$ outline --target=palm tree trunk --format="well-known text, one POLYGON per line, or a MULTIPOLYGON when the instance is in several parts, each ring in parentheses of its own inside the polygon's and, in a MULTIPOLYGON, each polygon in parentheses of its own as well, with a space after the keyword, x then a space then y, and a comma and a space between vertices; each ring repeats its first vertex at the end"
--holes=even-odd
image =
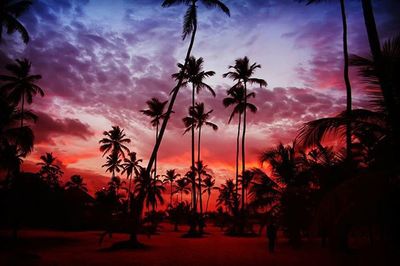
POLYGON ((25 96, 26 95, 22 94, 21 99, 21 117, 20 124, 21 130, 23 126, 24 112, 25 96))
POLYGON ((352 143, 351 136, 352 138, 351 131, 351 123, 352 101, 352 93, 350 81, 349 76, 349 60, 347 40, 347 22, 345 6, 344 0, 340 0, 343 29, 343 43, 344 65, 344 79, 346 87, 346 96, 347 100, 346 105, 346 141, 347 159, 350 163, 352 157, 352 153, 351 149, 352 143))
POLYGON ((173 181, 171 181, 170 184, 170 204, 172 207, 172 203, 173 191, 173 181))
POLYGON ((131 191, 131 187, 132 175, 130 176, 128 176, 129 181, 128 188, 128 196, 127 203, 128 201, 127 212, 129 216, 130 211, 130 207, 131 191))
MULTIPOLYGON (((201 172, 199 170, 201 169, 198 169, 198 180, 199 192, 198 190, 199 196, 199 201, 200 213, 201 217, 203 213, 202 199, 201 186, 202 179, 201 181, 201 172)), ((197 163, 199 164, 200 163, 201 155, 201 126, 199 127, 198 138, 198 159, 197 163)))
POLYGON ((382 93, 384 100, 386 110, 388 114, 389 122, 393 130, 392 134, 394 138, 395 144, 398 147, 400 144, 399 142, 400 130, 398 121, 400 121, 400 114, 396 107, 393 94, 393 89, 384 73, 384 69, 382 59, 382 55, 379 37, 376 26, 376 24, 373 10, 371 0, 362 0, 362 4, 364 19, 367 31, 370 48, 373 58, 374 63, 376 68, 379 81, 382 93))
POLYGON ((244 202, 244 191, 243 180, 245 172, 245 144, 246 124, 246 118, 247 96, 247 84, 248 83, 244 82, 244 102, 243 119, 243 123, 242 142, 242 194, 241 205, 242 203, 241 210, 243 216, 244 214, 245 209, 244 202))
POLYGON ((237 133, 236 148, 236 179, 235 194, 236 192, 235 201, 235 210, 236 214, 238 212, 239 202, 238 194, 239 182, 239 157, 240 141, 240 137, 241 119, 241 113, 239 113, 238 129, 237 133))
MULTIPOLYGON (((195 129, 193 126, 191 129, 191 169, 193 170, 195 167, 195 129)), ((195 179, 195 175, 192 175, 193 180, 192 181, 192 194, 193 200, 192 198, 193 203, 193 207, 196 212, 197 212, 197 208, 196 191, 195 179)), ((193 82, 192 84, 192 108, 194 108, 195 102, 195 88, 193 82)), ((194 119, 194 118, 192 114, 192 119, 194 119)))
MULTIPOLYGON (((159 153, 156 153, 154 164, 154 179, 153 192, 155 196, 156 188, 157 171, 157 154, 159 153)), ((154 213, 155 209, 156 199, 154 196, 154 200, 152 204, 152 210, 154 213)), ((158 134, 158 124, 156 124, 156 140, 157 142, 158 134)))

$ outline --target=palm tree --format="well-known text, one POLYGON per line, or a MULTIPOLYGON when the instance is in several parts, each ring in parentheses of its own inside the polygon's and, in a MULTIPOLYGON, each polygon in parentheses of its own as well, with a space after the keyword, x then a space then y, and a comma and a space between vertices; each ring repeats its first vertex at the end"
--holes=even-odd
MULTIPOLYGON (((346 132, 346 144, 347 158, 350 162, 352 156, 351 151, 352 140, 351 129, 351 122, 352 100, 352 92, 349 75, 349 55, 348 51, 347 30, 347 19, 346 15, 345 2, 344 0, 340 0, 341 13, 343 33, 343 45, 344 67, 343 73, 346 89, 346 111, 347 115, 346 132)), ((307 5, 324 1, 326 0, 307 0, 307 5)))
MULTIPOLYGON (((201 131, 203 126, 207 126, 211 127, 214 131, 218 130, 218 126, 213 123, 208 121, 213 110, 205 112, 204 103, 196 103, 195 107, 189 107, 189 116, 182 119, 186 128, 185 133, 196 128, 198 129, 198 154, 197 159, 198 165, 201 161, 201 131)), ((202 201, 201 190, 199 193, 199 198, 200 212, 202 215, 202 201)), ((198 184, 200 190, 201 188, 201 171, 198 170, 198 184)))
POLYGON ((372 56, 375 67, 376 73, 379 83, 381 90, 387 113, 388 113, 388 119, 393 129, 393 134, 396 147, 399 148, 400 144, 399 135, 400 137, 400 127, 398 122, 400 119, 400 109, 398 105, 396 107, 395 97, 395 93, 397 88, 393 87, 391 76, 386 74, 385 67, 384 57, 382 53, 379 36, 377 29, 372 5, 371 0, 361 0, 362 4, 364 19, 365 23, 372 56))
POLYGON ((119 158, 117 153, 112 153, 106 157, 107 161, 106 162, 102 167, 106 167, 106 172, 108 172, 112 173, 112 177, 116 177, 115 172, 119 173, 120 172, 122 167, 121 163, 121 159, 119 158))
POLYGON ((128 137, 127 139, 126 136, 123 129, 122 129, 118 126, 112 126, 112 130, 102 132, 104 133, 102 134, 106 137, 100 140, 98 144, 101 144, 100 149, 101 152, 103 152, 103 157, 106 153, 111 152, 111 154, 116 154, 117 159, 121 154, 124 159, 125 157, 125 152, 129 153, 129 149, 123 144, 128 143, 132 142, 131 141, 128 137))
POLYGON ((66 190, 73 189, 78 189, 83 191, 86 192, 88 191, 86 184, 87 183, 83 183, 83 177, 79 175, 73 175, 70 177, 70 181, 69 181, 65 184, 65 188, 66 190))
MULTIPOLYGON (((156 141, 157 141, 159 130, 159 126, 160 122, 165 116, 164 110, 166 105, 168 101, 161 102, 159 99, 155 98, 151 98, 151 100, 147 101, 146 104, 148 105, 148 109, 144 110, 141 110, 142 113, 151 118, 152 118, 151 123, 152 126, 156 128, 156 141)), ((155 158, 154 165, 154 176, 157 176, 157 153, 155 158)))
MULTIPOLYGON (((188 6, 187 10, 184 17, 183 32, 182 36, 184 40, 188 35, 191 35, 191 39, 185 58, 184 68, 186 68, 193 46, 197 29, 197 6, 196 4, 198 0, 191 0, 187 1, 177 0, 164 0, 161 7, 169 7, 175 5, 184 4, 188 6)), ((159 137, 153 149, 146 171, 150 173, 153 164, 160 145, 167 125, 169 119, 172 112, 173 107, 175 100, 183 81, 184 76, 181 76, 172 92, 171 100, 169 102, 168 108, 160 130, 159 137)), ((230 14, 229 10, 221 1, 217 0, 200 0, 206 7, 213 8, 218 8, 222 11, 229 16, 230 14)))
POLYGON ((222 205, 226 207, 227 211, 229 211, 233 214, 235 214, 234 205, 237 200, 236 201, 236 197, 239 195, 235 194, 235 185, 232 179, 228 179, 225 183, 226 184, 222 184, 219 189, 219 195, 217 199, 217 206, 221 206, 222 205))
POLYGON ((241 183, 243 188, 244 186, 244 192, 243 196, 245 199, 245 205, 247 205, 246 200, 247 202, 248 194, 248 190, 252 181, 254 177, 254 172, 250 170, 246 170, 244 176, 241 176, 241 183))
POLYGON ((28 121, 36 122, 37 116, 30 111, 26 111, 23 113, 13 104, 12 104, 0 95, 0 159, 3 156, 8 156, 4 150, 6 146, 8 147, 15 146, 17 153, 24 157, 29 154, 33 150, 33 145, 34 137, 32 129, 28 126, 24 126, 22 127, 16 126, 21 119, 28 121))
POLYGON ((9 35, 17 31, 20 33, 23 40, 25 44, 29 42, 29 34, 25 28, 18 19, 30 6, 32 3, 32 1, 26 0, 21 1, 7 0, 3 0, 0 4, 0 42, 2 39, 2 34, 4 27, 9 35))
POLYGON ((63 171, 61 170, 60 166, 55 164, 57 158, 52 155, 54 154, 50 153, 46 153, 45 155, 40 156, 41 162, 37 163, 37 165, 41 166, 41 169, 39 170, 39 174, 42 178, 49 186, 53 188, 58 187, 59 183, 59 178, 63 175, 63 171))
POLYGON ((137 157, 136 152, 131 152, 127 154, 129 158, 125 158, 123 163, 122 166, 123 169, 121 174, 124 174, 126 171, 127 178, 129 179, 128 190, 128 213, 130 209, 129 207, 130 205, 131 193, 131 188, 132 178, 133 172, 137 178, 137 175, 138 177, 143 166, 139 166, 142 161, 142 159, 137 159, 137 157))
POLYGON ((213 178, 210 174, 203 179, 203 182, 202 187, 205 189, 201 192, 204 193, 208 192, 207 193, 208 197, 207 196, 206 208, 205 212, 207 213, 208 209, 209 201, 212 189, 213 190, 218 190, 218 189, 215 185, 215 178, 213 178))
MULTIPOLYGON (((228 107, 234 104, 234 108, 229 118, 228 122, 229 124, 237 113, 239 115, 238 120, 238 126, 236 144, 236 170, 235 175, 236 193, 238 196, 239 182, 239 157, 240 141, 240 137, 241 117, 243 113, 245 108, 244 101, 244 87, 239 84, 238 86, 234 86, 226 92, 229 96, 223 99, 223 103, 224 107, 228 107)), ((253 113, 257 112, 257 107, 248 101, 249 97, 255 97, 255 93, 253 92, 246 95, 247 101, 246 99, 246 109, 249 109, 253 113)), ((236 202, 235 205, 236 213, 239 206, 239 202, 236 202)))
POLYGON ((163 194, 166 190, 166 189, 163 185, 162 181, 161 181, 157 179, 152 179, 144 178, 144 176, 143 175, 139 175, 135 180, 135 194, 140 195, 144 197, 145 204, 148 209, 151 204, 151 206, 156 207, 158 201, 160 204, 164 204, 163 194))
MULTIPOLYGON (((216 95, 214 91, 208 84, 204 83, 204 79, 215 75, 215 71, 203 71, 203 65, 204 61, 202 57, 197 59, 193 56, 191 56, 188 61, 186 67, 182 64, 178 62, 178 67, 180 68, 180 72, 174 74, 171 76, 177 80, 183 76, 183 81, 181 87, 185 86, 189 83, 193 84, 192 85, 192 100, 191 107, 194 108, 195 104, 195 90, 198 94, 202 89, 206 89, 215 97, 216 95)), ((191 167, 194 168, 195 166, 195 139, 194 126, 191 129, 191 167)), ((195 182, 192 182, 193 186, 192 188, 193 194, 193 204, 194 208, 197 208, 195 182)))
POLYGON ((34 83, 41 79, 41 75, 30 75, 31 66, 31 62, 27 59, 21 59, 23 60, 16 59, 16 63, 8 64, 4 67, 13 75, 0 75, 0 80, 5 82, 0 88, 0 90, 5 90, 7 97, 11 103, 16 104, 21 103, 21 110, 20 127, 23 128, 23 119, 24 115, 25 99, 29 105, 33 100, 33 96, 38 94, 43 97, 44 95, 43 89, 34 83))
POLYGON ((167 170, 165 175, 162 176, 165 177, 164 182, 169 182, 170 184, 170 205, 172 206, 173 187, 173 184, 176 178, 180 177, 180 174, 176 173, 176 169, 170 169, 168 170, 167 170))
POLYGON ((178 179, 175 183, 175 187, 174 185, 175 191, 172 193, 180 193, 181 197, 181 203, 183 199, 183 194, 189 194, 190 192, 190 188, 188 188, 188 186, 191 181, 190 182, 188 178, 183 177, 183 178, 178 179))
MULTIPOLYGON (((262 79, 252 77, 254 73, 257 68, 261 68, 261 65, 254 63, 250 65, 249 59, 246 55, 244 58, 240 58, 235 60, 235 65, 228 67, 233 70, 223 74, 223 78, 227 77, 237 82, 236 86, 244 86, 244 95, 248 96, 247 95, 247 84, 257 84, 261 86, 267 86, 267 82, 262 79)), ((246 112, 246 108, 244 108, 243 113, 243 121, 242 144, 242 175, 243 177, 246 168, 245 163, 245 145, 246 123, 246 119, 247 117, 246 112)), ((244 213, 244 189, 242 186, 242 204, 241 209, 243 215, 244 213)), ((243 98, 244 106, 247 106, 247 97, 243 98)))

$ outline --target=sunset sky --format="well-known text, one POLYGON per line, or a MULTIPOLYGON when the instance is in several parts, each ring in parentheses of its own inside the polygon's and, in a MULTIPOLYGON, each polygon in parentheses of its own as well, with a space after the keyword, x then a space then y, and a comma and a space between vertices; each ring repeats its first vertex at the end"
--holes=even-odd
MULTIPOLYGON (((32 61, 32 73, 43 75, 40 85, 47 95, 43 98, 36 97, 31 107, 41 118, 34 127, 36 138, 35 148, 24 167, 30 168, 44 152, 52 152, 62 163, 67 178, 74 173, 80 173, 92 191, 108 180, 101 166, 105 161, 98 149, 103 130, 110 130, 112 125, 120 125, 132 141, 130 147, 146 163, 154 143, 154 130, 146 117, 138 111, 147 107, 145 102, 153 96, 166 101, 175 82, 169 77, 178 70, 175 63, 182 62, 189 42, 181 40, 184 6, 161 8, 161 0, 53 0, 36 0, 30 11, 21 18, 32 39, 26 47, 17 35, 7 36, 0 46, 0 61, 3 65, 9 59, 25 57, 32 61)), ((204 90, 197 99, 205 102, 207 109, 214 109, 212 122, 219 126, 217 133, 208 128, 203 131, 202 158, 221 183, 225 178, 233 178, 235 155, 236 119, 229 126, 227 122, 231 109, 223 108, 222 101, 233 81, 221 77, 236 58, 245 56, 262 65, 255 76, 268 82, 268 88, 250 88, 257 94, 253 102, 259 108, 258 113, 249 115, 247 140, 248 166, 259 166, 258 157, 260 152, 281 142, 290 143, 303 122, 335 114, 345 108, 345 91, 342 79, 342 54, 340 6, 337 0, 310 6, 291 0, 225 0, 231 11, 231 18, 221 12, 210 10, 199 4, 198 32, 193 51, 193 56, 205 58, 205 70, 214 70, 217 74, 207 81, 216 91, 216 99, 204 90)), ((176 167, 181 174, 187 171, 190 163, 190 134, 185 135, 182 120, 190 103, 190 90, 184 88, 180 92, 159 153, 159 172, 176 167)), ((348 14, 350 53, 366 56, 369 51, 360 0, 346 1, 348 14)), ((375 0, 374 4, 379 33, 382 40, 392 37, 400 27, 400 0, 375 0)), ((363 87, 353 72, 354 107, 368 106, 363 87)))

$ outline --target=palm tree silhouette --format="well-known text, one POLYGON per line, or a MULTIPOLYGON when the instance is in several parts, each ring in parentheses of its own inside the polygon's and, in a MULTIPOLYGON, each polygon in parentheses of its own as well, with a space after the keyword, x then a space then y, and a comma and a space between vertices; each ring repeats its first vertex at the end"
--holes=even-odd
POLYGON ((209 201, 211 195, 211 191, 214 190, 218 190, 218 189, 215 185, 215 177, 214 179, 211 175, 207 175, 203 180, 202 188, 203 186, 204 190, 202 192, 202 193, 206 193, 207 191, 208 198, 207 196, 206 208, 205 212, 207 213, 208 209, 209 201))
MULTIPOLYGON (((155 98, 151 98, 151 100, 147 101, 146 104, 148 105, 148 109, 144 110, 141 110, 142 113, 151 118, 152 118, 151 123, 152 126, 156 128, 156 141, 157 141, 159 130, 159 126, 160 122, 165 116, 164 110, 166 105, 168 101, 161 102, 159 99, 155 98)), ((157 153, 155 158, 154 165, 154 176, 157 176, 157 153)))
POLYGON ((25 0, 21 1, 7 0, 2 0, 0 4, 0 41, 1 43, 3 29, 4 27, 9 35, 17 31, 19 32, 25 44, 29 42, 29 35, 27 31, 20 21, 17 19, 29 8, 33 1, 25 0))
POLYGON ((252 181, 254 177, 254 172, 250 170, 246 170, 243 177, 242 175, 240 181, 244 190, 244 194, 242 195, 245 199, 245 204, 247 207, 247 202, 246 202, 248 198, 248 190, 252 181))
POLYGON ((143 166, 139 166, 142 161, 142 159, 137 159, 137 157, 136 152, 131 152, 127 154, 129 158, 125 158, 123 163, 122 166, 123 169, 121 174, 124 174, 126 171, 127 179, 129 179, 128 190, 128 214, 130 210, 131 190, 132 178, 133 172, 137 178, 137 175, 138 177, 143 166))
POLYGON ((176 169, 170 169, 168 170, 167 170, 165 175, 162 176, 165 177, 164 182, 169 182, 170 184, 170 205, 172 206, 173 187, 173 184, 176 178, 180 177, 180 174, 176 173, 176 169))
POLYGON ((234 209, 234 205, 237 200, 236 201, 237 194, 235 194, 235 185, 232 179, 228 179, 225 183, 226 184, 222 184, 219 189, 219 195, 217 199, 217 206, 221 206, 222 205, 226 207, 226 210, 234 214, 235 210, 234 209))
POLYGON ((66 182, 65 187, 66 190, 73 189, 78 189, 83 191, 86 192, 88 191, 86 183, 83 182, 83 177, 79 175, 75 174, 77 175, 73 175, 70 177, 70 181, 66 182))
POLYGON ((166 189, 163 185, 162 181, 157 179, 150 179, 146 178, 142 175, 139 175, 135 180, 135 194, 140 195, 144 197, 145 204, 148 209, 150 205, 151 206, 156 207, 158 201, 161 205, 164 204, 163 194, 166 190, 166 189))
POLYGON ((190 192, 190 188, 187 187, 191 181, 189 181, 189 178, 186 178, 184 177, 177 180, 176 181, 174 187, 174 194, 176 193, 180 193, 181 197, 181 203, 183 199, 183 194, 189 194, 190 192))
POLYGON ((41 79, 41 75, 30 75, 31 66, 31 62, 27 59, 21 59, 23 60, 15 59, 16 63, 8 64, 4 67, 13 75, 0 75, 0 80, 5 82, 0 88, 0 90, 6 91, 7 97, 11 103, 17 104, 21 102, 21 112, 20 127, 23 128, 23 119, 24 115, 25 99, 29 105, 31 104, 35 95, 38 94, 43 97, 44 95, 43 89, 34 83, 41 79))
POLYGON ((119 158, 118 153, 111 153, 111 154, 107 156, 106 161, 107 159, 106 163, 101 167, 106 167, 106 172, 108 172, 112 173, 112 177, 116 177, 115 172, 119 173, 121 170, 122 166, 121 161, 123 161, 119 158))
MULTIPOLYGON (((229 124, 237 113, 239 115, 238 120, 238 126, 236 144, 236 161, 235 159, 236 167, 235 177, 236 191, 236 195, 240 194, 238 190, 239 186, 239 157, 240 141, 240 137, 241 117, 243 113, 245 108, 244 99, 244 87, 239 84, 235 86, 227 91, 228 97, 223 99, 223 103, 224 107, 228 107, 234 104, 234 108, 229 118, 228 122, 229 124)), ((253 113, 257 112, 257 107, 248 101, 249 97, 255 97, 255 93, 251 92, 246 95, 247 101, 246 99, 246 109, 249 109, 253 113)), ((239 202, 235 202, 235 211, 238 212, 239 202)))
MULTIPOLYGON (((249 59, 246 55, 244 58, 240 58, 235 60, 235 65, 228 67, 233 70, 223 74, 223 78, 227 77, 237 82, 236 86, 244 86, 244 95, 248 96, 247 95, 247 87, 248 83, 251 84, 257 84, 261 86, 267 86, 267 82, 262 79, 252 77, 254 73, 257 68, 261 68, 261 65, 254 63, 250 65, 249 59)), ((243 120, 242 143, 242 176, 243 176, 246 168, 245 163, 245 145, 246 123, 246 108, 244 108, 243 113, 243 120)), ((243 215, 244 213, 244 189, 242 186, 242 204, 241 209, 243 215)), ((243 102, 245 107, 247 105, 247 97, 244 97, 243 102)))
MULTIPOLYGON (((204 103, 196 103, 194 107, 189 107, 189 116, 182 119, 186 128, 184 134, 190 130, 197 128, 198 130, 198 150, 197 159, 198 165, 201 161, 201 131, 203 126, 207 126, 211 127, 214 131, 218 130, 218 126, 213 123, 208 121, 213 110, 205 112, 204 103)), ((198 175, 198 185, 200 190, 199 193, 199 199, 200 213, 203 214, 202 207, 201 184, 201 171, 197 171, 198 175)))
POLYGON ((400 146, 400 142, 399 138, 400 134, 400 126, 398 121, 400 121, 400 109, 395 100, 396 99, 395 94, 397 88, 393 87, 391 77, 386 75, 385 70, 385 63, 381 48, 379 35, 377 29, 372 5, 371 0, 361 0, 362 5, 364 20, 366 26, 369 43, 372 56, 375 67, 376 73, 385 104, 387 113, 388 115, 388 119, 393 129, 394 143, 398 150, 400 146))
POLYGON ((102 135, 107 136, 99 141, 100 147, 100 151, 103 152, 103 157, 106 153, 111 152, 112 154, 116 154, 117 159, 121 154, 124 159, 125 157, 125 152, 129 153, 129 149, 123 144, 128 143, 132 142, 131 141, 128 137, 127 139, 126 136, 123 129, 122 129, 118 126, 112 126, 112 129, 108 131, 104 131, 102 135))
POLYGON ((36 164, 42 168, 39 170, 39 174, 48 185, 53 188, 58 187, 59 183, 59 178, 63 175, 63 171, 61 170, 60 166, 55 164, 57 158, 52 155, 54 154, 50 153, 46 153, 45 155, 40 156, 40 160, 42 161, 36 164))
MULTIPOLYGON (((197 29, 197 6, 196 4, 198 0, 191 0, 187 1, 177 0, 164 0, 161 7, 169 7, 175 5, 184 4, 188 6, 188 8, 185 14, 183 28, 183 32, 182 36, 184 40, 191 33, 191 38, 190 42, 185 58, 184 64, 184 68, 186 68, 193 46, 197 29)), ((150 173, 154 161, 163 137, 164 133, 174 105, 176 97, 182 84, 184 76, 182 76, 178 81, 176 86, 172 91, 172 95, 169 103, 165 118, 162 123, 158 139, 153 149, 146 171, 150 173)), ((222 11, 229 16, 230 14, 229 10, 221 1, 217 0, 200 0, 206 7, 213 8, 218 8, 222 11)))
MULTIPOLYGON (((192 100, 191 107, 194 108, 195 104, 195 92, 198 94, 202 89, 206 89, 215 97, 216 95, 214 91, 208 84, 204 83, 204 79, 215 75, 215 71, 203 71, 203 65, 204 61, 202 57, 197 59, 193 56, 191 56, 188 61, 186 67, 182 64, 178 62, 178 67, 180 68, 180 72, 174 74, 171 76, 177 80, 183 76, 182 87, 187 85, 188 83, 192 83, 192 100)), ((195 166, 195 139, 194 126, 191 129, 191 167, 194 168, 195 166)), ((192 182, 193 185, 192 190, 193 193, 192 197, 193 205, 195 209, 197 208, 195 182, 192 182)))
MULTIPOLYGON (((347 21, 345 4, 345 0, 340 0, 341 14, 342 21, 343 37, 343 42, 342 40, 343 46, 344 66, 343 75, 344 79, 346 88, 346 110, 347 114, 346 135, 346 145, 347 157, 350 161, 352 156, 351 151, 352 140, 351 129, 351 122, 352 100, 352 92, 350 80, 349 75, 349 55, 348 51, 347 30, 347 21)), ((307 5, 321 2, 327 0, 307 0, 307 5)))

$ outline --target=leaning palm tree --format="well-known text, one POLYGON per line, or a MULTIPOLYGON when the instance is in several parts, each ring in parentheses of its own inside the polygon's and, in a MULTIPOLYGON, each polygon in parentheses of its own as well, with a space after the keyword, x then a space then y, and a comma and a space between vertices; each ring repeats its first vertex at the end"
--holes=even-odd
POLYGON ((29 0, 18 1, 12 0, 2 0, 0 3, 0 41, 2 40, 2 36, 3 28, 6 29, 8 34, 12 34, 17 31, 19 32, 22 38, 24 43, 28 43, 29 39, 29 35, 27 31, 23 25, 18 19, 28 9, 33 2, 29 0))
MULTIPOLYGON (((346 88, 346 100, 347 98, 346 105, 347 120, 346 127, 346 143, 347 159, 350 160, 352 155, 351 152, 352 139, 351 130, 351 122, 352 100, 352 92, 349 75, 349 55, 348 51, 347 30, 347 21, 345 4, 345 0, 340 0, 341 13, 343 33, 342 41, 343 45, 344 66, 343 73, 344 80, 346 88)), ((307 0, 307 5, 324 1, 327 0, 307 0)))
POLYGON ((205 189, 201 192, 203 193, 207 193, 208 196, 207 199, 205 212, 207 213, 208 209, 209 201, 211 194, 212 190, 218 190, 218 187, 215 186, 215 178, 214 178, 210 175, 209 175, 204 178, 203 181, 202 187, 205 189))
MULTIPOLYGON (((229 118, 228 122, 229 124, 237 113, 239 115, 238 120, 238 126, 236 144, 236 161, 235 184, 236 194, 239 194, 238 188, 239 190, 239 156, 240 142, 240 138, 241 118, 245 108, 244 99, 244 88, 240 83, 237 87, 236 85, 227 91, 228 97, 223 99, 223 103, 224 107, 235 106, 229 118)), ((252 92, 246 95, 247 101, 246 99, 246 109, 248 109, 253 113, 257 112, 257 107, 253 104, 248 101, 249 97, 255 97, 255 93, 252 92)), ((235 212, 239 211, 238 210, 239 202, 235 202, 235 212)))
POLYGON ((81 190, 85 192, 87 192, 88 191, 86 183, 83 182, 83 177, 79 175, 75 174, 70 177, 70 181, 67 181, 65 185, 65 189, 67 190, 72 189, 76 189, 81 190))
POLYGON ((164 182, 169 182, 170 184, 170 205, 172 206, 173 187, 173 184, 176 178, 180 177, 180 174, 176 173, 176 169, 170 169, 168 170, 167 170, 165 175, 162 176, 165 177, 164 182))
MULTIPOLYGON (((218 126, 213 123, 208 121, 213 110, 205 112, 204 103, 196 103, 193 109, 191 106, 189 109, 189 116, 182 119, 186 128, 184 133, 196 128, 198 129, 198 147, 197 162, 201 162, 201 131, 203 126, 207 126, 211 127, 214 131, 218 130, 218 126)), ((202 201, 201 190, 199 193, 199 200, 200 212, 202 215, 202 201)), ((200 190, 201 188, 201 172, 197 170, 198 176, 198 184, 200 190)))
POLYGON ((31 67, 31 62, 27 59, 21 59, 23 60, 16 59, 16 63, 8 64, 4 67, 12 74, 10 75, 0 75, 0 81, 4 81, 0 89, 5 91, 8 99, 11 103, 16 104, 21 103, 21 112, 20 127, 23 127, 25 100, 29 104, 31 104, 33 100, 33 96, 38 94, 43 97, 44 93, 42 89, 35 83, 41 79, 41 75, 30 75, 31 67))
MULTIPOLYGON (((169 7, 175 5, 184 4, 188 6, 187 10, 184 17, 183 32, 182 37, 184 40, 187 36, 191 35, 191 40, 185 58, 184 64, 184 68, 186 68, 193 46, 197 29, 197 6, 196 4, 198 0, 190 0, 186 1, 178 0, 165 0, 162 4, 163 7, 169 7)), ((146 171, 150 173, 153 164, 164 134, 168 121, 172 112, 173 106, 175 102, 176 97, 182 84, 184 76, 179 78, 179 79, 173 91, 167 110, 165 119, 164 119, 160 130, 159 137, 153 149, 146 171)), ((200 0, 206 7, 211 8, 217 8, 221 10, 229 16, 230 12, 228 8, 221 1, 217 0, 200 0)))
MULTIPOLYGON (((216 95, 213 89, 209 85, 204 82, 205 79, 214 75, 215 75, 215 71, 203 71, 203 65, 204 61, 202 57, 197 59, 193 56, 191 56, 188 61, 186 67, 182 64, 178 62, 178 67, 181 68, 179 72, 171 76, 177 80, 183 76, 184 79, 181 86, 185 86, 190 82, 192 86, 192 98, 191 107, 194 108, 195 104, 195 92, 198 94, 201 90, 206 89, 215 97, 216 95)), ((191 167, 194 168, 195 166, 195 129, 196 128, 192 127, 191 132, 191 167)), ((195 182, 192 182, 193 199, 192 199, 194 207, 197 208, 196 199, 196 191, 195 182)))
MULTIPOLYGON (((248 84, 257 84, 261 86, 267 86, 267 82, 263 79, 256 78, 252 77, 254 73, 257 68, 261 68, 261 65, 254 63, 250 65, 249 57, 245 56, 244 58, 240 58, 235 60, 235 65, 228 67, 232 70, 222 75, 224 78, 227 77, 237 82, 236 86, 244 86, 244 95, 247 95, 247 88, 248 84)), ((242 176, 243 176, 246 168, 245 163, 245 145, 246 123, 247 116, 246 112, 246 108, 244 108, 243 113, 243 120, 242 143, 242 176)), ((242 203, 241 210, 244 214, 244 189, 242 186, 242 203)), ((243 104, 244 102, 244 106, 247 106, 247 97, 244 97, 243 104)))
MULTIPOLYGON (((152 118, 151 123, 152 126, 156 128, 156 133, 155 138, 157 142, 157 140, 159 132, 159 128, 160 122, 165 116, 164 110, 166 105, 168 101, 161 102, 159 99, 155 98, 151 98, 151 100, 149 100, 145 103, 148 105, 148 109, 142 110, 141 111, 143 114, 152 118)), ((154 165, 154 176, 157 176, 157 153, 155 158, 154 165)))

